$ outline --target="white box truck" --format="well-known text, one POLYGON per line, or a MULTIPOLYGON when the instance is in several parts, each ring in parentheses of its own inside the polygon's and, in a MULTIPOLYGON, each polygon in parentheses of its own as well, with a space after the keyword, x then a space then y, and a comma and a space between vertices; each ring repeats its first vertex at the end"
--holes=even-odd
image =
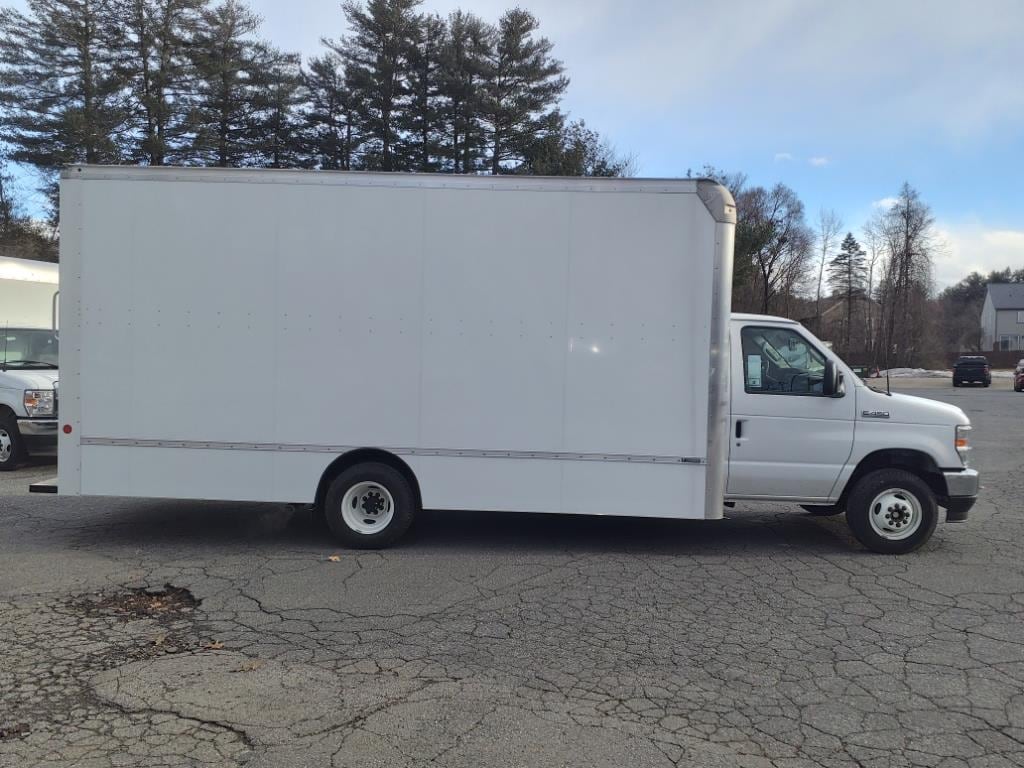
POLYGON ((385 547, 403 534, 420 508, 720 519, 727 499, 772 499, 804 504, 826 513, 844 510, 862 543, 881 552, 909 551, 931 536, 943 504, 950 519, 963 519, 977 492, 977 474, 965 466, 967 417, 954 406, 871 391, 808 331, 787 319, 729 315, 735 209, 728 191, 711 181, 535 178, 210 169, 71 167, 61 180, 62 383, 59 490, 62 494, 315 503, 341 541, 356 547, 385 547))
POLYGON ((57 399, 58 379, 57 300, 59 273, 57 265, 12 257, 0 257, 0 390, 0 472, 14 470, 26 459, 33 456, 54 456, 57 451, 57 399))

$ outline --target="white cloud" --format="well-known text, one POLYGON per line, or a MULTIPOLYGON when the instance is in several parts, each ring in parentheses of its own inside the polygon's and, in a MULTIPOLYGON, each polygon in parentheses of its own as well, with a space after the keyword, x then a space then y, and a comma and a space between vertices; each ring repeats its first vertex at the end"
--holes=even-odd
POLYGON ((891 208, 898 203, 898 199, 895 197, 885 197, 872 202, 872 208, 884 210, 891 208))
POLYGON ((941 222, 936 226, 945 246, 935 258, 935 280, 939 289, 957 282, 973 271, 983 273, 1008 267, 1018 269, 1024 266, 1024 230, 988 228, 980 221, 974 220, 956 224, 941 222))
POLYGON ((808 159, 808 163, 812 166, 817 167, 823 167, 829 164, 830 161, 828 157, 822 156, 813 156, 808 159))
POLYGON ((783 162, 791 162, 794 158, 792 154, 788 152, 779 152, 774 155, 774 160, 776 163, 783 162))

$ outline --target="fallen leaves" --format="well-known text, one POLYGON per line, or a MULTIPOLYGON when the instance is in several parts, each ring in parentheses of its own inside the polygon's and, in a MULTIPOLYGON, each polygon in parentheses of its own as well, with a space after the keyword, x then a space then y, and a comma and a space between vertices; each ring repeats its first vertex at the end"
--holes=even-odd
POLYGON ((342 558, 338 555, 331 555, 326 559, 330 562, 340 562, 342 558))
POLYGON ((0 726, 0 741, 25 735, 30 732, 30 726, 26 723, 13 723, 15 724, 4 725, 0 726))
POLYGON ((239 672, 249 672, 257 670, 263 666, 264 662, 258 659, 254 659, 243 664, 238 668, 232 671, 239 672))
POLYGON ((217 641, 213 641, 204 646, 207 650, 220 650, 224 648, 223 642, 217 641))

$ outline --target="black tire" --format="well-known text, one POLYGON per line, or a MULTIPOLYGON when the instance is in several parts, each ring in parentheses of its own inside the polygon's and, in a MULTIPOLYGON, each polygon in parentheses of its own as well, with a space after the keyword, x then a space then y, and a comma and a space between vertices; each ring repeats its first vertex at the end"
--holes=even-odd
POLYGON ((961 385, 960 381, 954 378, 952 383, 954 388, 955 387, 960 387, 961 385))
POLYGON ((991 386, 991 381, 989 380, 990 381, 985 381, 983 384, 984 387, 987 388, 991 386))
POLYGON ((25 458, 25 453, 23 441, 15 419, 9 416, 0 416, 0 441, 9 445, 9 450, 0 454, 0 471, 14 471, 25 458))
POLYGON ((918 476, 908 471, 897 469, 884 469, 871 472, 860 479, 849 496, 846 515, 848 524, 857 539, 867 548, 875 552, 885 554, 902 554, 912 552, 924 544, 932 536, 938 520, 938 506, 934 495, 928 485, 918 476), (922 516, 921 522, 913 534, 905 538, 895 540, 884 537, 873 528, 871 521, 871 505, 877 496, 889 489, 899 489, 900 493, 912 495, 920 507, 922 516))
MULTIPOLYGON (((409 528, 417 511, 416 497, 406 477, 399 471, 388 465, 380 463, 364 463, 353 466, 339 474, 331 481, 325 497, 324 516, 331 531, 342 544, 356 549, 381 549, 389 546, 399 539, 409 528), (342 511, 342 503, 347 492, 359 483, 367 483, 379 486, 389 493, 393 502, 390 520, 378 530, 363 532, 351 527, 342 511)), ((371 491, 370 501, 387 506, 386 496, 371 491)), ((367 497, 352 498, 353 509, 357 509, 361 498, 367 503, 367 497)), ((365 519, 369 522, 376 519, 372 510, 365 519)))
POLYGON ((799 505, 812 516, 828 517, 840 515, 845 511, 844 507, 836 505, 799 505))

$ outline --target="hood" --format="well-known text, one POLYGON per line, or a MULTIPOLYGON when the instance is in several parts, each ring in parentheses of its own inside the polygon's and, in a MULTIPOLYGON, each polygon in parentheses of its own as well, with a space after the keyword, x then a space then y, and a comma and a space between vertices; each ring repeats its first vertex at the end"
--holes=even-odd
POLYGON ((4 371, 0 370, 0 388, 15 389, 54 389, 54 384, 59 378, 59 370, 10 370, 4 371))
POLYGON ((865 411, 889 413, 889 423, 903 423, 942 426, 968 425, 971 421, 959 407, 946 403, 926 398, 898 393, 888 395, 874 391, 866 387, 858 387, 858 419, 871 418, 863 416, 865 411))

